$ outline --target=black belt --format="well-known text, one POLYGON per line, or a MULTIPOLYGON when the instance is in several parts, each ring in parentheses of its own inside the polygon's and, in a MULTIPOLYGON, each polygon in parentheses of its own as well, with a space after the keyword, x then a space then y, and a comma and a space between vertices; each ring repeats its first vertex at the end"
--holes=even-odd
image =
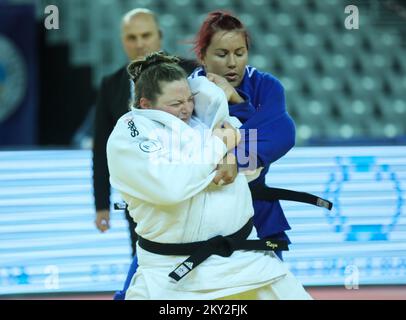
MULTIPOLYGON (((258 185, 250 186, 251 194, 254 200, 272 201, 279 200, 284 200, 293 201, 311 204, 319 207, 323 207, 329 210, 331 210, 333 206, 333 203, 327 200, 309 193, 301 192, 285 189, 268 187, 262 184, 258 185)), ((114 210, 122 210, 126 209, 126 204, 120 203, 114 203, 114 210)))
POLYGON ((252 231, 253 225, 252 217, 242 228, 233 234, 228 236, 216 236, 208 240, 189 243, 159 243, 148 240, 139 236, 138 243, 144 250, 157 254, 166 255, 191 255, 168 275, 177 282, 181 279, 205 260, 213 254, 225 257, 229 257, 235 250, 281 250, 288 251, 288 242, 284 240, 276 240, 267 238, 258 240, 248 240, 246 239, 252 231))
POLYGON ((277 200, 286 200, 306 203, 315 205, 321 207, 327 208, 328 210, 332 210, 333 203, 325 199, 319 197, 312 194, 290 190, 285 189, 268 187, 262 184, 260 185, 250 186, 251 194, 253 199, 256 200, 272 201, 277 200))

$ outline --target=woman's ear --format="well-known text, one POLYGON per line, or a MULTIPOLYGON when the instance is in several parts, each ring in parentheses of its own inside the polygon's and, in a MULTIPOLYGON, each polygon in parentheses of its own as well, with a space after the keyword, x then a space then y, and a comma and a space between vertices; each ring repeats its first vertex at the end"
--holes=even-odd
POLYGON ((149 100, 148 99, 143 97, 142 99, 141 97, 139 104, 140 104, 140 108, 143 109, 152 109, 152 106, 149 100))

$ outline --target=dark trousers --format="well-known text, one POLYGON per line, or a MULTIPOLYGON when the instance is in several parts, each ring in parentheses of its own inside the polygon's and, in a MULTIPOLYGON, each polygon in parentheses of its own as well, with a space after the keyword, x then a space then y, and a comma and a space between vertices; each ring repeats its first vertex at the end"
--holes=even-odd
POLYGON ((136 244, 138 237, 138 236, 135 231, 136 225, 137 225, 129 214, 129 212, 127 208, 125 211, 125 216, 128 222, 130 234, 131 242, 132 253, 132 257, 134 257, 136 253, 136 244))

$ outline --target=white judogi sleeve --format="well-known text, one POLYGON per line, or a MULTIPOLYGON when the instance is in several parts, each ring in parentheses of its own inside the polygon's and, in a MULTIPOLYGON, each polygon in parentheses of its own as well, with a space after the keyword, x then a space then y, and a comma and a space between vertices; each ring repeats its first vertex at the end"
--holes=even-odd
MULTIPOLYGON (((208 126, 212 129, 216 124, 228 121, 234 128, 240 128, 242 124, 238 118, 229 115, 228 102, 225 94, 223 90, 204 76, 200 76, 188 79, 192 92, 198 93, 195 97, 195 112, 197 117, 208 126)), ((258 178, 263 168, 262 166, 254 170, 244 170, 240 172, 246 176, 248 183, 258 178)))
POLYGON ((137 199, 158 205, 172 205, 183 201, 192 197, 207 187, 215 176, 215 167, 228 151, 225 145, 218 137, 207 135, 203 140, 203 144, 198 142, 190 135, 183 133, 179 136, 181 140, 175 151, 166 137, 164 130, 154 130, 153 121, 137 115, 133 119, 130 112, 119 120, 107 143, 107 156, 111 185, 119 191, 137 199), (129 130, 128 121, 138 124, 136 128, 138 135, 134 138, 134 131, 129 130), (154 138, 150 139, 152 131, 154 138))
POLYGON ((218 123, 226 121, 229 117, 227 100, 224 91, 205 77, 198 77, 193 79, 188 80, 192 93, 196 94, 195 99, 195 106, 194 111, 197 117, 211 129, 218 123))

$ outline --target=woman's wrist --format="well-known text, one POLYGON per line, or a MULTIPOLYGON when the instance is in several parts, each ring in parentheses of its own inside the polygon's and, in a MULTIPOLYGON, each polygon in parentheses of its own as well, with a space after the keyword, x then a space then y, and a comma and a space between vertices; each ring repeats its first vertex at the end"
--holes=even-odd
POLYGON ((243 103, 245 100, 239 95, 237 91, 234 91, 234 92, 231 96, 229 100, 230 103, 234 104, 243 103))

